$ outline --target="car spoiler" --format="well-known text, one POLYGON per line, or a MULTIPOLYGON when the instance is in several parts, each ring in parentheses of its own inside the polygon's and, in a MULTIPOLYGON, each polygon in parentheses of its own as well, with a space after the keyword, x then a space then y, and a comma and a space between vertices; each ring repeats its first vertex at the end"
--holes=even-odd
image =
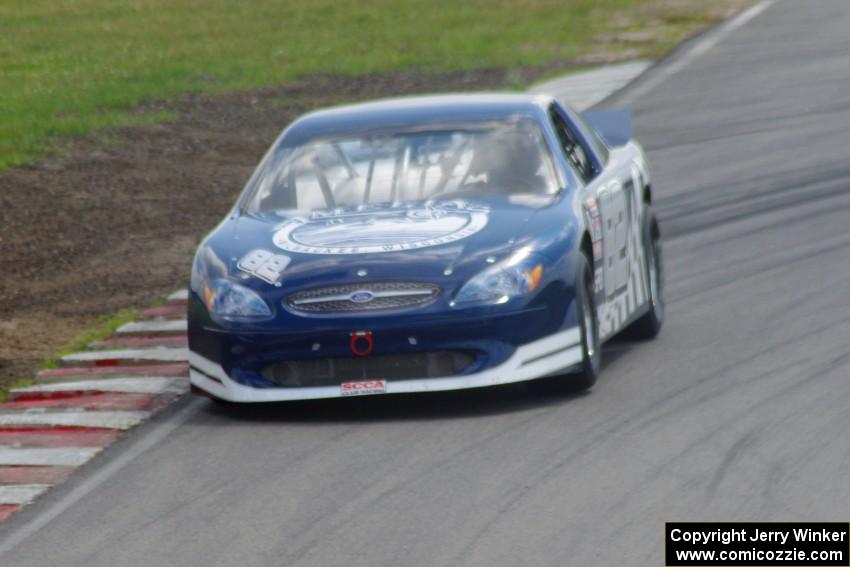
POLYGON ((627 144, 631 139, 631 112, 622 110, 610 110, 606 111, 591 111, 583 112, 582 116, 587 123, 593 127, 609 146, 613 147, 627 144))

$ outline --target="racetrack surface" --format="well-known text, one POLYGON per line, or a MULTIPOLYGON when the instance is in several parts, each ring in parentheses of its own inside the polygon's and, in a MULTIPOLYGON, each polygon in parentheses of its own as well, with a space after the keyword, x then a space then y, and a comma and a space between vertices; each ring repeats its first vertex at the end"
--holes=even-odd
MULTIPOLYGON (((850 316, 850 287, 845 270, 850 263, 850 163, 846 144, 850 121, 850 5, 843 0, 780 1, 634 102, 636 130, 654 165, 654 194, 666 239, 668 319, 659 339, 649 343, 614 342, 607 347, 603 376, 591 394, 558 399, 535 394, 521 386, 448 395, 372 398, 224 411, 206 401, 183 403, 191 417, 171 434, 3 556, 0 563, 14 566, 215 565, 265 566, 612 565, 662 565, 664 520, 847 520, 850 510, 850 316)), ((0 529, 0 539, 57 503, 84 480, 72 480, 0 529)), ((102 461, 120 458, 121 444, 102 461)))

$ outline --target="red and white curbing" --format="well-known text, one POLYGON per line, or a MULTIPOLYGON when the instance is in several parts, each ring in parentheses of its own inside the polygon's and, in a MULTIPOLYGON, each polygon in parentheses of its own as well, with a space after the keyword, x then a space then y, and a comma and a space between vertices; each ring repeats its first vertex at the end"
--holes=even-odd
POLYGON ((52 486, 64 480, 78 467, 86 463, 125 431, 135 426, 188 390, 188 372, 185 309, 188 291, 182 290, 170 295, 165 306, 144 310, 141 321, 129 323, 118 329, 115 336, 88 345, 92 350, 66 355, 60 359, 60 367, 39 371, 34 384, 10 390, 10 401, 0 404, 0 522, 6 520, 22 507, 32 502, 52 486))
POLYGON ((37 380, 41 382, 74 380, 84 376, 94 378, 123 375, 158 376, 185 376, 188 372, 188 362, 176 364, 129 366, 109 366, 69 367, 45 369, 38 372, 37 380))
POLYGON ((187 321, 184 319, 174 319, 172 320, 148 320, 128 323, 117 329, 117 334, 129 337, 134 336, 149 337, 165 335, 175 335, 187 332, 187 321))
POLYGON ((13 447, 0 445, 0 465, 11 466, 79 466, 83 464, 100 451, 99 447, 13 447))
POLYGON ((126 377, 121 376, 96 379, 84 379, 67 382, 58 382, 44 383, 15 389, 16 399, 35 397, 40 394, 46 396, 58 393, 73 393, 80 395, 89 392, 110 392, 132 394, 152 394, 183 393, 185 380, 179 378, 160 376, 126 377))
POLYGON ((142 349, 104 350, 89 351, 74 353, 63 356, 60 360, 61 366, 109 366, 132 365, 180 362, 188 359, 188 350, 184 348, 155 347, 142 349))
POLYGON ((128 348, 151 347, 185 347, 189 344, 186 335, 170 336, 165 336, 143 337, 114 337, 107 339, 96 341, 89 344, 89 348, 97 349, 110 348, 128 348))
POLYGON ((58 426, 69 427, 102 428, 110 429, 127 430, 138 424, 147 416, 149 412, 135 411, 117 411, 101 410, 95 411, 73 408, 63 408, 48 410, 44 408, 35 408, 23 410, 0 407, 0 423, 0 427, 27 427, 31 426, 48 427, 58 426))

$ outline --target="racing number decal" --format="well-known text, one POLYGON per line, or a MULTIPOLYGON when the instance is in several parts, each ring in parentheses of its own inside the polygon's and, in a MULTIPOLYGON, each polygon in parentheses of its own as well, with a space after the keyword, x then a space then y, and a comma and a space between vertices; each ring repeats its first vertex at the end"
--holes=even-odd
POLYGON ((607 299, 626 290, 630 275, 630 261, 628 232, 631 215, 631 200, 628 194, 628 190, 620 181, 614 180, 598 193, 603 226, 602 234, 604 258, 604 291, 607 299))
POLYGON ((283 273, 290 261, 290 257, 283 255, 277 255, 265 250, 259 249, 252 251, 246 255, 238 262, 237 267, 241 270, 257 277, 271 284, 280 284, 283 273))

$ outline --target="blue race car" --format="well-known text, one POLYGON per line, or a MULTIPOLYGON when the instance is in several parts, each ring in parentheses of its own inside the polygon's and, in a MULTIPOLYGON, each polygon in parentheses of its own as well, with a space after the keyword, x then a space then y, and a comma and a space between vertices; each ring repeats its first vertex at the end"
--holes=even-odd
POLYGON ((262 160, 230 214, 199 246, 192 269, 188 322, 192 385, 215 398, 234 402, 258 402, 465 389, 538 379, 555 390, 587 389, 599 374, 602 342, 622 331, 648 339, 658 334, 663 318, 662 256, 658 225, 651 211, 650 179, 643 150, 629 136, 622 113, 578 114, 549 97, 519 94, 478 94, 395 99, 322 110, 299 118, 282 133, 262 160))

